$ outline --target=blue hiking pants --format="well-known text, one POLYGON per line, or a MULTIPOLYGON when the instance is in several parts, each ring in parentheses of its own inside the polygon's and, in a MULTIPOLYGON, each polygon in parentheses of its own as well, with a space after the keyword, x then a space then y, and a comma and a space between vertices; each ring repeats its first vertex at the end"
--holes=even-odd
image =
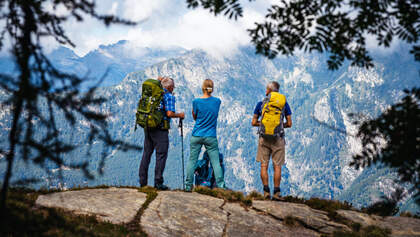
POLYGON ((210 159, 213 168, 217 186, 220 188, 225 188, 224 177, 222 168, 220 164, 219 157, 218 141, 216 137, 198 137, 192 136, 190 140, 190 158, 187 165, 186 187, 187 191, 192 189, 194 176, 194 172, 196 168, 197 162, 202 146, 204 145, 206 149, 210 159))

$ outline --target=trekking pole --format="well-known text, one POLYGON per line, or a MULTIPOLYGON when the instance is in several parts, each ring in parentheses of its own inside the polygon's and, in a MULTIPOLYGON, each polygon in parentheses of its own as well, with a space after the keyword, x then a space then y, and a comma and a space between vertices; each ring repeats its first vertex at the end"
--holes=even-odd
POLYGON ((180 118, 179 121, 179 126, 181 133, 181 138, 182 154, 182 174, 183 186, 183 190, 185 190, 185 185, 184 168, 184 155, 183 138, 183 119, 180 118))

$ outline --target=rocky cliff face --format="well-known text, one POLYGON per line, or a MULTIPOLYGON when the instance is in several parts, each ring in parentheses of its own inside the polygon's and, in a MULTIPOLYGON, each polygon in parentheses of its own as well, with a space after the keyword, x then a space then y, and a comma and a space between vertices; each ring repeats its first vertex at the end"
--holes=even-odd
MULTIPOLYGON (((413 63, 410 57, 397 53, 386 56, 378 56, 375 68, 368 70, 355 68, 345 65, 339 71, 331 72, 325 66, 325 57, 321 55, 302 55, 291 58, 279 58, 272 61, 254 54, 254 50, 250 48, 243 48, 235 55, 228 58, 215 58, 200 50, 188 51, 179 56, 149 66, 140 71, 129 73, 119 85, 101 88, 98 93, 109 99, 100 109, 113 115, 109 120, 111 135, 136 144, 143 144, 143 133, 140 129, 134 132, 134 116, 143 81, 148 78, 154 78, 159 75, 167 75, 176 79, 177 110, 186 112, 187 117, 184 123, 185 164, 188 160, 189 152, 188 145, 194 123, 190 115, 191 101, 201 93, 200 86, 205 77, 213 79, 216 86, 214 95, 223 100, 218 123, 218 136, 220 148, 225 157, 226 173, 225 179, 228 186, 233 189, 248 192, 262 189, 258 165, 255 161, 257 145, 256 129, 250 126, 254 105, 264 97, 265 84, 273 79, 281 83, 281 92, 285 94, 293 112, 293 128, 286 130, 287 146, 281 189, 284 195, 296 195, 306 197, 318 197, 350 201, 359 207, 378 200, 381 195, 389 195, 392 191, 394 175, 390 170, 376 167, 357 171, 348 166, 352 154, 360 150, 359 142, 352 135, 357 131, 348 112, 361 113, 367 118, 375 117, 402 96, 402 89, 419 85, 417 64, 413 63), (398 57, 399 64, 394 63, 398 57)), ((88 180, 78 171, 46 164, 49 174, 31 165, 18 160, 15 167, 15 179, 34 177, 41 177, 44 181, 36 187, 60 187, 91 186, 103 184, 112 185, 138 185, 138 169, 141 153, 122 152, 117 149, 106 148, 107 158, 103 176, 99 176, 96 180, 88 180), (60 170, 65 178, 61 180, 55 176, 60 170)), ((85 145, 87 124, 82 121, 73 127, 63 121, 60 125, 61 135, 73 144, 80 145, 78 149, 63 158, 75 162, 88 159, 92 170, 97 172, 102 145, 96 142, 90 149, 85 145), (88 150, 92 156, 85 157, 88 150)), ((164 175, 166 183, 172 188, 182 187, 181 141, 177 128, 177 121, 173 120, 170 135, 171 142, 168 161, 164 175)), ((2 136, 6 136, 10 121, 6 111, 0 111, 0 130, 2 136)), ((118 55, 117 46, 100 48, 111 55, 118 55)), ((153 180, 154 162, 151 163, 149 180, 153 180)), ((97 50, 92 55, 106 55, 97 50)), ((4 163, 0 162, 0 170, 4 170, 4 163)))
POLYGON ((382 217, 365 214, 350 210, 338 210, 334 219, 327 212, 313 209, 305 205, 301 204, 271 201, 253 201, 251 205, 245 206, 220 199, 196 193, 187 193, 179 191, 169 191, 159 192, 153 200, 148 200, 146 206, 146 195, 136 189, 122 188, 109 188, 107 189, 95 189, 76 191, 70 191, 38 196, 36 204, 41 206, 61 208, 78 213, 94 215, 100 220, 120 224, 127 223, 139 225, 149 236, 283 236, 329 236, 336 232, 350 232, 358 225, 360 230, 371 225, 384 229, 389 229, 391 236, 420 236, 420 219, 401 217, 382 217))

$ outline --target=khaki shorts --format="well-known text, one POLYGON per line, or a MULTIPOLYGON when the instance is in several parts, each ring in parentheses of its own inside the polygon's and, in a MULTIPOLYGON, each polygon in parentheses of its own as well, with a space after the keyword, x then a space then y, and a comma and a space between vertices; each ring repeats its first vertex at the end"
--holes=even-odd
POLYGON ((283 138, 269 139, 265 139, 262 137, 259 138, 257 156, 257 161, 262 163, 263 164, 269 164, 270 154, 274 165, 280 166, 284 164, 285 162, 285 139, 283 138))

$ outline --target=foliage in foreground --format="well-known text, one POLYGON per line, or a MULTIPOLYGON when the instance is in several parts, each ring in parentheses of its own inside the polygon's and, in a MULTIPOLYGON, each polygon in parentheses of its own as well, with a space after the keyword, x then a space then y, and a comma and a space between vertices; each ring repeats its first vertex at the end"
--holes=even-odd
POLYGON ((400 102, 393 105, 389 108, 377 118, 361 123, 356 136, 361 139, 363 148, 361 153, 353 156, 353 160, 350 165, 354 166, 356 169, 366 167, 379 162, 397 171, 399 176, 397 182, 402 183, 407 183, 412 185, 411 191, 414 191, 414 197, 418 205, 420 205, 420 150, 419 146, 420 132, 420 125, 419 121, 420 115, 420 88, 414 88, 411 90, 405 90, 405 96, 400 102))
POLYGON ((396 215, 399 211, 398 202, 401 201, 404 196, 403 191, 402 189, 397 189, 391 196, 391 197, 382 196, 382 200, 372 204, 366 208, 362 208, 362 212, 363 211, 369 214, 374 214, 382 216, 392 216, 396 215))

